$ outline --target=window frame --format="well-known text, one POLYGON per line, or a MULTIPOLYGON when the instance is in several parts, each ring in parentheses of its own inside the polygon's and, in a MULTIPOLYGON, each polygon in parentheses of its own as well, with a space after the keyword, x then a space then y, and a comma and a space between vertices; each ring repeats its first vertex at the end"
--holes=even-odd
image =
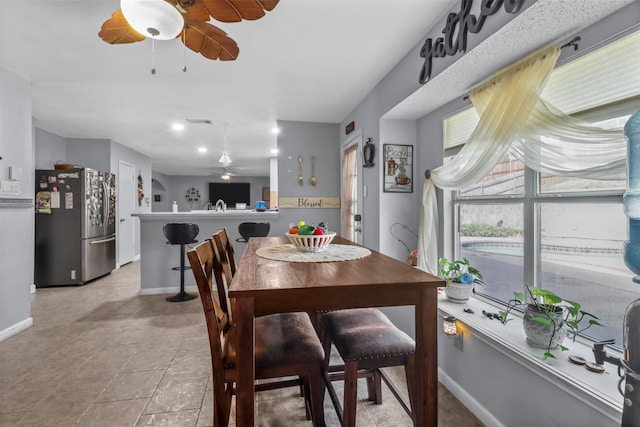
MULTIPOLYGON (((449 241, 444 241, 445 256, 452 256, 457 259, 460 255, 460 205, 507 204, 521 203, 523 212, 523 285, 522 292, 526 292, 525 285, 543 286, 540 280, 542 274, 541 245, 541 207, 545 204, 607 203, 620 205, 622 210, 623 198, 626 189, 612 190, 573 191, 542 192, 540 181, 541 174, 525 166, 523 194, 465 196, 461 196, 458 191, 444 191, 444 237, 449 241)), ((634 95, 616 101, 572 113, 572 116, 592 123, 633 114, 640 106, 640 95, 634 95)), ((484 294, 481 288, 477 290, 477 297, 489 300, 501 305, 506 305, 507 301, 502 301, 488 294, 484 294)), ((444 149, 445 163, 447 158, 456 154, 464 145, 455 145, 444 149)), ((467 110, 461 109, 443 118, 443 137, 446 137, 446 120, 450 117, 463 113, 467 110)))

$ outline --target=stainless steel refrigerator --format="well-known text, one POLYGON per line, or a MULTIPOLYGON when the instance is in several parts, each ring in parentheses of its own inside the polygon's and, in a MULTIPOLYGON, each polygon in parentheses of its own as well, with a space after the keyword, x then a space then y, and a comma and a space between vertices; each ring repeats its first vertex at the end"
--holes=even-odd
POLYGON ((35 263, 34 280, 37 287, 80 285, 111 272, 115 268, 116 256, 116 242, 115 225, 116 207, 115 174, 85 168, 70 169, 35 170, 35 263))

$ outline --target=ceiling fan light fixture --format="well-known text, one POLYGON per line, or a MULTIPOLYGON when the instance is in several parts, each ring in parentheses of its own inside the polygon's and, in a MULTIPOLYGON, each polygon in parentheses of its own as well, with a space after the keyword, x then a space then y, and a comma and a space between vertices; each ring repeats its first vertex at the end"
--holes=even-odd
POLYGON ((172 5, 164 0, 121 0, 120 6, 123 14, 129 25, 141 34, 148 37, 160 40, 169 40, 174 38, 182 31, 184 24, 184 20, 181 13, 172 5))
POLYGON ((225 170, 223 174, 221 175, 221 179, 226 180, 230 180, 230 176, 228 172, 225 170))
POLYGON ((225 165, 225 166, 231 164, 232 162, 227 152, 225 150, 219 160, 219 163, 221 163, 225 165))

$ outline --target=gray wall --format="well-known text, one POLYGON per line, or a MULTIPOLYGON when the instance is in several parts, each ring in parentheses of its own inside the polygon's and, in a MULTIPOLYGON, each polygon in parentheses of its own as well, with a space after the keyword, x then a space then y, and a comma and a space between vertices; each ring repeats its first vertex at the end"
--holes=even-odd
MULTIPOLYGON (((118 168, 114 172, 111 168, 111 140, 107 139, 87 139, 71 138, 66 140, 66 154, 67 152, 66 162, 72 164, 101 171, 109 171, 117 174, 118 168)), ((39 157, 39 153, 35 154, 39 157)))
MULTIPOLYGON (((205 176, 191 176, 165 175, 155 172, 154 176, 157 182, 154 194, 160 194, 162 198, 161 202, 157 202, 153 204, 153 212, 171 211, 173 201, 177 202, 179 212, 187 212, 191 210, 199 210, 206 209, 206 205, 209 198, 209 183, 216 182, 226 182, 217 175, 205 176), (185 196, 185 192, 191 188, 196 188, 200 194, 200 200, 192 204, 186 201, 185 196), (161 190, 158 184, 162 184, 166 191, 161 190)), ((251 208, 255 207, 255 202, 261 200, 262 189, 270 185, 268 176, 259 177, 251 176, 232 176, 230 182, 250 184, 250 197, 251 201, 247 208, 251 208)), ((216 200, 211 200, 211 204, 215 204, 216 200)), ((229 204, 228 208, 236 208, 229 204)))
POLYGON ((380 201, 379 230, 380 248, 385 254, 400 260, 405 260, 409 254, 404 246, 392 236, 390 230, 393 225, 393 234, 402 240, 412 250, 417 249, 417 237, 410 232, 418 233, 419 211, 416 207, 420 205, 423 179, 423 171, 416 167, 418 163, 419 152, 422 147, 417 143, 417 130, 415 121, 403 120, 388 120, 380 120, 380 177, 381 186, 380 201), (384 169, 382 151, 383 144, 413 145, 413 170, 412 174, 413 192, 408 194, 402 193, 386 192, 382 191, 382 177, 384 169))
MULTIPOLYGON (((340 151, 338 125, 318 123, 285 121, 277 121, 280 132, 278 136, 278 187, 279 197, 340 197, 340 151), (317 185, 313 186, 308 182, 311 175, 311 155, 316 157, 316 169, 317 185), (303 156, 303 169, 304 185, 299 185, 298 180, 299 168, 297 159, 299 155, 303 156)), ((329 208, 315 209, 284 208, 280 206, 278 218, 272 222, 270 235, 281 235, 288 231, 290 223, 298 223, 301 219, 308 223, 326 222, 331 230, 340 230, 340 209, 329 208)))
MULTIPOLYGON (((406 122, 382 118, 387 112, 419 88, 418 75, 421 65, 421 59, 418 54, 424 37, 409 53, 341 123, 340 130, 353 120, 357 129, 362 129, 364 139, 371 137, 376 147, 376 166, 364 171, 364 182, 369 188, 369 195, 365 200, 364 213, 366 217, 364 236, 377 236, 377 241, 367 240, 365 244, 397 258, 402 254, 396 241, 388 235, 388 225, 396 221, 406 224, 414 230, 418 229, 422 187, 424 169, 432 169, 442 164, 442 120, 447 115, 469 105, 461 96, 449 102, 420 119, 406 122), (382 163, 381 151, 383 143, 406 143, 415 140, 414 194, 386 194, 381 189, 382 163)), ((549 420, 564 418, 567 390, 560 385, 541 380, 540 374, 523 369, 513 364, 508 355, 498 352, 495 347, 475 341, 469 347, 465 341, 464 353, 451 348, 447 343, 439 347, 439 365, 442 372, 455 381, 457 395, 477 411, 479 416, 490 414, 482 419, 490 425, 518 425, 529 419, 537 426, 544 416, 549 420), (511 384, 499 383, 487 397, 481 384, 496 384, 496 373, 505 378, 518 378, 518 384, 531 384, 534 396, 544 395, 544 399, 528 399, 525 405, 506 405, 514 390, 511 384), (456 359, 450 359, 453 351, 456 359), (501 366, 497 372, 494 366, 501 366)), ((589 28, 581 31, 580 53, 621 31, 637 24, 640 13, 640 3, 636 2, 589 28)), ((580 396, 571 403, 577 425, 608 425, 608 421, 593 416, 595 411, 580 396)), ((481 34, 470 37, 468 52, 481 42, 491 43, 491 35, 513 17, 506 15, 496 21, 489 19, 481 34)), ((413 310, 402 307, 385 311, 398 326, 413 335, 413 310)), ((463 55, 434 61, 433 79, 463 55)), ((428 32, 427 37, 438 37, 444 25, 443 21, 428 32)), ((482 81, 489 76, 473 76, 474 70, 469 70, 470 81, 482 81)), ((443 241, 441 236, 437 244, 442 255, 443 241)), ((340 143, 348 139, 341 131, 340 143)), ((561 59, 573 52, 563 52, 561 59)), ((533 2, 526 2, 525 7, 530 7, 533 2)), ((496 46, 497 50, 507 46, 496 46)), ((566 34, 569 39, 574 34, 566 34)))
POLYGON ((38 154, 35 157, 35 165, 34 169, 53 169, 55 164, 59 161, 65 162, 66 157, 66 139, 62 137, 36 127, 35 130, 35 145, 34 152, 38 154))
POLYGON ((172 210, 172 199, 169 198, 170 176, 161 173, 156 171, 152 171, 152 212, 167 212, 172 210), (156 202, 154 196, 160 195, 160 201, 156 202))
POLYGON ((34 237, 34 220, 33 197, 34 177, 32 109, 31 102, 31 90, 29 82, 0 67, 0 158, 0 180, 9 180, 9 166, 22 169, 21 189, 19 194, 0 196, 0 341, 31 325, 30 306, 31 299, 30 288, 33 283, 34 237))
MULTIPOLYGON (((109 164, 108 169, 118 177, 120 161, 131 164, 135 167, 136 176, 141 175, 143 179, 143 186, 144 198, 141 204, 136 203, 134 206, 136 213, 144 213, 151 212, 152 188, 152 164, 150 158, 115 141, 109 141, 109 164)), ((139 258, 140 252, 140 222, 136 217, 135 222, 135 256, 139 258)), ((129 216, 132 212, 124 212, 120 210, 121 204, 117 204, 118 218, 129 216)), ((116 231, 119 235, 120 231, 119 228, 120 222, 116 221, 117 226, 116 231)), ((118 253, 116 259, 120 259, 118 253)))

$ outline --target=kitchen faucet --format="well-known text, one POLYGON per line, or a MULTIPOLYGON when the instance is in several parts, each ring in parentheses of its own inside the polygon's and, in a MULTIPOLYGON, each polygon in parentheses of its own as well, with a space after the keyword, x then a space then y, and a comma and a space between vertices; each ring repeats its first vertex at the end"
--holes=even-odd
POLYGON ((221 211, 226 211, 226 206, 225 202, 221 199, 216 200, 215 209, 216 212, 221 211))

